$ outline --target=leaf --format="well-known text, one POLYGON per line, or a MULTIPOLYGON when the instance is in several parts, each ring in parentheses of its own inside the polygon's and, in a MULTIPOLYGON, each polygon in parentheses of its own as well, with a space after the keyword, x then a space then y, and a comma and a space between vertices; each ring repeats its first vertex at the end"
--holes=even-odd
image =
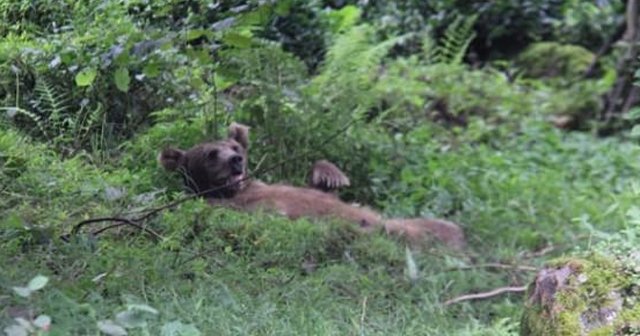
POLYGON ((331 23, 330 30, 336 33, 348 30, 356 24, 360 18, 361 14, 361 10, 357 7, 352 5, 347 5, 341 9, 333 11, 328 14, 329 20, 331 23))
POLYGON ((148 63, 148 64, 144 66, 143 71, 144 75, 150 78, 153 78, 159 75, 160 71, 159 72, 159 67, 157 63, 148 63))
POLYGON ((46 276, 40 275, 39 275, 35 277, 29 282, 28 287, 31 291, 35 291, 41 289, 46 286, 49 280, 46 276))
POLYGON ((51 324, 51 318, 47 315, 42 314, 44 315, 39 315, 33 322, 33 323, 35 326, 44 330, 48 330, 51 324))
POLYGON ((107 272, 103 272, 105 273, 102 273, 98 275, 91 280, 92 282, 96 282, 96 283, 100 281, 110 273, 107 272))
POLYGON ((157 199, 157 195, 158 195, 164 192, 163 190, 156 190, 148 192, 147 192, 133 196, 133 202, 143 205, 148 204, 157 199))
POLYGON ((640 119, 640 107, 633 107, 624 117, 624 119, 629 120, 635 120, 640 119))
POLYGON ((129 88, 130 80, 129 72, 127 68, 121 67, 116 70, 114 77, 116 86, 120 91, 124 92, 128 92, 129 88))
POLYGON ((192 324, 185 324, 179 321, 174 321, 166 323, 162 326, 161 331, 161 336, 200 336, 201 334, 199 330, 192 324))
POLYGON ((7 108, 6 109, 6 114, 8 118, 14 118, 18 112, 19 110, 17 108, 9 107, 7 108))
POLYGON ((14 213, 8 216, 8 218, 4 219, 2 223, 6 228, 17 229, 23 229, 25 226, 22 219, 16 214, 14 213))
POLYGON ((629 222, 638 225, 640 224, 640 208, 636 206, 632 206, 626 213, 626 217, 628 218, 629 222))
POLYGON ((54 69, 55 68, 59 65, 60 65, 62 61, 60 56, 58 55, 56 55, 51 61, 48 66, 49 66, 50 69, 54 69))
POLYGON ((12 288, 16 294, 22 297, 28 297, 30 296, 32 291, 27 287, 14 287, 12 288))
POLYGON ((144 314, 137 311, 128 310, 117 313, 115 317, 116 322, 126 328, 135 328, 144 327, 147 323, 144 314))
POLYGON ((109 320, 103 320, 97 322, 97 326, 99 330, 108 335, 113 336, 126 336, 127 334, 126 330, 122 327, 114 323, 113 321, 109 320))
POLYGON ((251 47, 252 40, 251 37, 236 33, 230 32, 232 33, 225 34, 223 38, 223 41, 227 44, 234 47, 242 49, 251 47))
POLYGON ((28 331, 23 327, 19 325, 11 325, 11 326, 4 328, 4 333, 8 336, 28 336, 28 331))
POLYGON ((107 201, 114 201, 122 198, 126 195, 126 191, 124 188, 120 188, 109 186, 107 186, 104 191, 104 195, 107 201))
POLYGON ((634 125, 630 132, 630 136, 634 138, 640 138, 640 124, 636 124, 638 125, 634 125))
POLYGON ((208 30, 204 29, 193 29, 186 32, 186 40, 189 41, 197 39, 201 37, 202 36, 207 36, 207 38, 210 34, 210 32, 208 30))
POLYGON ((14 320, 19 323, 18 324, 26 330, 30 332, 34 330, 30 322, 26 319, 21 317, 18 317, 14 320))
POLYGON ((274 10, 275 13, 280 16, 285 16, 289 14, 291 5, 291 0, 281 0, 276 3, 274 10))
POLYGON ((149 313, 156 315, 159 313, 156 309, 147 305, 143 304, 131 304, 127 306, 129 310, 136 310, 149 313))
POLYGON ((133 328, 142 327, 146 325, 146 320, 151 317, 148 315, 157 315, 159 312, 154 308, 144 304, 129 304, 126 311, 123 311, 117 314, 116 315, 116 322, 121 325, 127 328, 133 328))
POLYGON ((218 31, 226 29, 230 27, 235 23, 236 19, 235 17, 229 17, 222 20, 215 22, 211 25, 211 29, 218 31))
POLYGON ((222 91, 228 88, 237 83, 237 81, 223 76, 218 73, 214 73, 214 82, 218 91, 222 91))
POLYGON ((413 255, 411 251, 408 247, 405 247, 406 258, 406 262, 407 270, 406 268, 408 278, 412 281, 416 281, 418 278, 418 271, 416 263, 413 257, 413 255))
POLYGON ((75 80, 76 84, 79 86, 88 86, 92 84, 96 77, 97 73, 96 69, 94 68, 85 68, 76 75, 75 80))

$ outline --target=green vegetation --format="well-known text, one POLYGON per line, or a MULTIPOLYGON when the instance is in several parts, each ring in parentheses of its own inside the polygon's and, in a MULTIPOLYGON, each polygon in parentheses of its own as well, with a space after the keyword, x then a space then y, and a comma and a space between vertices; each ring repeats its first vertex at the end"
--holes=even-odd
MULTIPOLYGON (((231 1, 212 4, 206 1, 10 1, 0 4, 0 329, 12 336, 29 329, 32 335, 118 335, 125 331, 131 335, 517 335, 524 296, 518 293, 444 306, 444 301, 464 294, 529 283, 535 274, 524 269, 485 267, 498 264, 539 267, 552 258, 576 250, 615 250, 622 259, 638 252, 617 235, 638 236, 640 149, 636 144, 638 107, 616 118, 601 119, 602 97, 615 86, 617 48, 596 60, 598 70, 587 78, 581 76, 600 47, 624 17, 624 9, 604 1, 602 7, 575 1, 407 1, 397 5, 350 1, 231 1), (191 199, 146 216, 149 211, 183 198, 180 178, 162 171, 156 164, 157 151, 169 144, 186 148, 200 141, 220 137, 231 120, 251 125, 251 167, 264 180, 302 184, 312 162, 323 157, 335 163, 351 177, 352 186, 341 192, 342 199, 370 204, 390 216, 435 216, 461 223, 469 239, 469 250, 457 254, 435 245, 411 251, 401 242, 378 233, 362 237, 340 222, 290 221, 274 214, 247 214, 209 207, 202 199, 191 199), (561 115, 574 117, 581 131, 558 130, 548 119, 561 115), (99 217, 144 218, 134 222, 98 222, 73 230, 80 221, 99 217), (615 124, 609 137, 597 137, 597 130, 615 124), (555 57, 538 62, 550 52, 555 57)), ((625 311, 627 321, 638 317, 638 309, 625 311)))

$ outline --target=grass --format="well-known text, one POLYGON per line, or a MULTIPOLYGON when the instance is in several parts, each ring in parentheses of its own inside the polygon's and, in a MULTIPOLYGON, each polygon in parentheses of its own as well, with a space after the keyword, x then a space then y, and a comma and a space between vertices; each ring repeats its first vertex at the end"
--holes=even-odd
MULTIPOLYGON (((159 125, 129 145, 120 160, 107 164, 92 164, 90 158, 76 157, 63 160, 45 145, 35 143, 8 129, 0 130, 0 229, 0 327, 10 324, 9 312, 26 307, 52 317, 51 335, 98 335, 96 322, 111 319, 133 302, 149 305, 159 311, 142 327, 129 329, 129 335, 168 335, 166 324, 175 321, 193 325, 204 335, 511 335, 517 332, 522 296, 515 294, 445 307, 441 302, 458 295, 531 281, 532 272, 459 267, 495 262, 539 265, 555 253, 539 258, 526 258, 523 253, 552 244, 557 246, 556 255, 576 246, 587 246, 598 231, 613 231, 625 226, 627 212, 639 199, 634 177, 638 175, 637 146, 613 140, 599 140, 583 134, 564 134, 532 121, 518 137, 506 137, 490 143, 463 143, 443 149, 440 142, 407 141, 399 150, 412 160, 405 162, 398 181, 379 183, 378 190, 388 195, 378 204, 390 215, 445 215, 464 224, 472 245, 464 256, 432 246, 412 253, 419 271, 417 279, 408 278, 404 245, 383 235, 359 236, 340 223, 317 223, 305 220, 289 221, 271 214, 246 214, 209 207, 195 199, 163 213, 147 223, 165 237, 157 244, 135 230, 120 227, 95 237, 83 233, 65 242, 57 238, 83 218, 116 215, 159 204, 179 195, 176 182, 154 167, 151 144, 155 131, 168 135, 166 125, 159 125), (14 294, 12 288, 23 284, 39 273, 50 277, 50 284, 26 300, 14 294)), ((418 141, 434 130, 419 128, 405 137, 418 141)), ((386 175, 383 168, 373 177, 386 175)))

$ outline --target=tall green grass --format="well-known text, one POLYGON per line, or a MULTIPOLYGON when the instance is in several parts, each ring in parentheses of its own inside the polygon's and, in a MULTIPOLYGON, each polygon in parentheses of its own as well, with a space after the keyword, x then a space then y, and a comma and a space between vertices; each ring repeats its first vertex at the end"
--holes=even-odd
POLYGON ((83 218, 122 214, 163 203, 180 195, 179 180, 155 168, 153 143, 178 131, 161 123, 126 146, 120 159, 107 166, 92 165, 90 158, 61 159, 56 153, 9 130, 0 131, 2 197, 0 201, 0 291, 0 326, 9 325, 9 312, 27 308, 52 316, 52 335, 96 334, 98 321, 112 319, 130 303, 144 303, 160 311, 143 327, 129 330, 131 335, 158 334, 172 320, 194 325, 203 335, 335 334, 372 335, 508 335, 516 332, 522 296, 515 294, 445 307, 442 302, 455 296, 506 285, 522 285, 531 280, 533 273, 476 266, 494 262, 536 266, 549 257, 598 240, 598 232, 610 232, 626 226, 626 214, 639 199, 635 178, 639 168, 636 160, 637 146, 613 140, 603 140, 580 134, 564 134, 533 121, 517 136, 496 139, 491 143, 464 143, 446 146, 446 138, 430 127, 416 128, 395 147, 401 157, 399 172, 391 172, 372 162, 372 179, 376 192, 385 195, 377 205, 388 215, 420 215, 446 217, 462 223, 471 243, 465 254, 454 254, 433 245, 412 253, 418 269, 417 279, 409 278, 404 244, 382 235, 358 236, 343 224, 303 220, 291 221, 269 214, 246 214, 210 207, 196 199, 163 212, 146 223, 165 238, 156 244, 141 232, 125 227, 109 230, 95 237, 85 233, 102 227, 97 223, 67 241, 58 239, 83 218), (23 284, 38 273, 51 277, 48 286, 27 300, 16 295, 11 288, 23 284), (551 244, 555 251, 537 259, 526 254, 551 244), (383 176, 400 176, 396 181, 384 180, 383 176))

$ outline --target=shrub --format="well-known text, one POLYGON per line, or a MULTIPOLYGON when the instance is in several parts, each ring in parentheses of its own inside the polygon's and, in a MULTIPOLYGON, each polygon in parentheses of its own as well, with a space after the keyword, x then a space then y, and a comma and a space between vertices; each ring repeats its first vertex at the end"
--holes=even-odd
POLYGON ((565 45, 555 42, 541 42, 532 44, 518 56, 517 63, 522 70, 524 75, 531 78, 563 78, 567 80, 581 78, 594 59, 594 54, 582 47, 573 45, 565 45))

